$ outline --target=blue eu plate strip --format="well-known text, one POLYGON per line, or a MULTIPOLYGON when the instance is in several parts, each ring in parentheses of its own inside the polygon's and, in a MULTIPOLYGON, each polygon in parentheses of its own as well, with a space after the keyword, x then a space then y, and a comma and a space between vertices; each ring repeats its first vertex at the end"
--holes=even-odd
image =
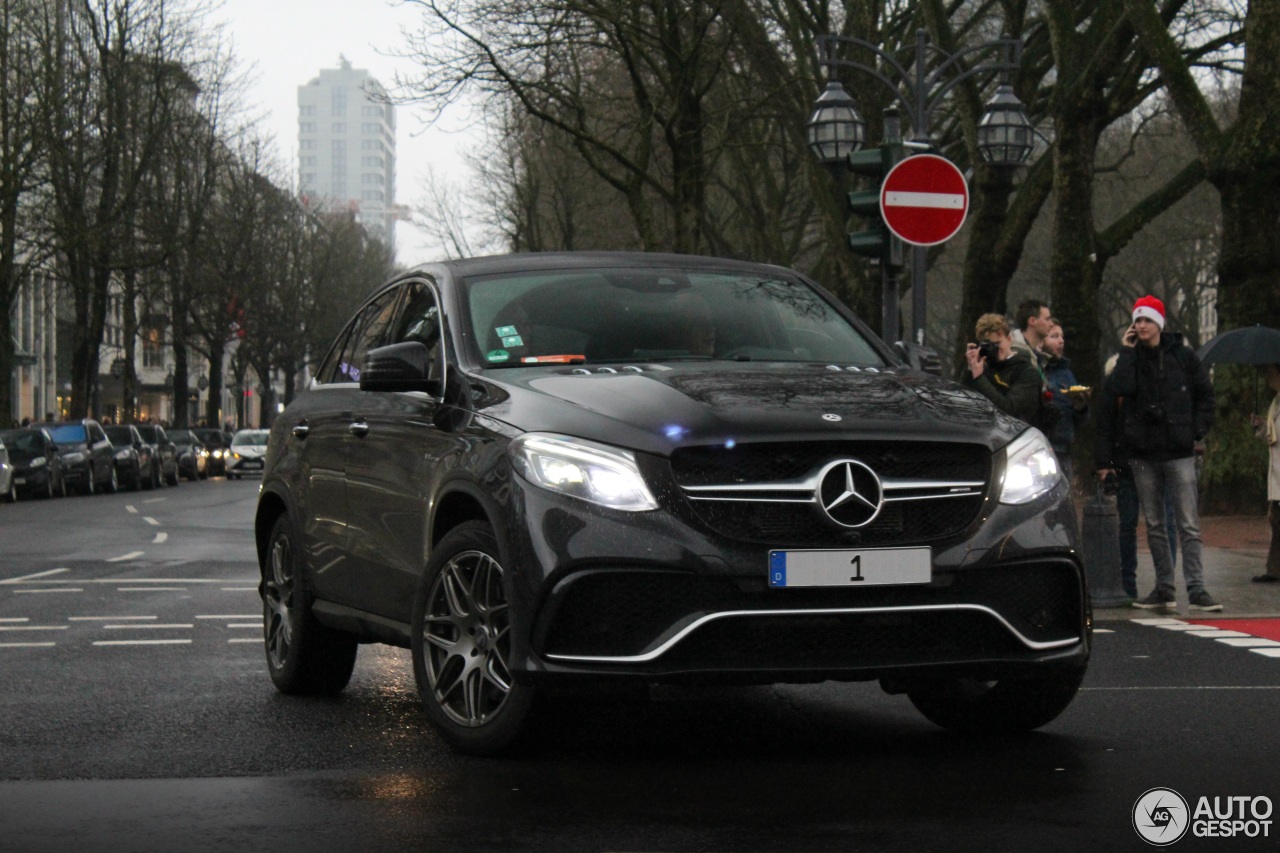
POLYGON ((770 587, 786 587, 786 551, 770 551, 769 582, 770 587))

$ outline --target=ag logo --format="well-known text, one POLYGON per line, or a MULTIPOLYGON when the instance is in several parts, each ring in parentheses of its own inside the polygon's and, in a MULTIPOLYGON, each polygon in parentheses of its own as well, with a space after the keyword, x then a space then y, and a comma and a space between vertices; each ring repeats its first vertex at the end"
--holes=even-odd
POLYGON ((1167 788, 1154 788, 1145 792, 1134 804, 1132 815, 1133 826, 1142 839, 1155 846, 1165 846, 1173 844, 1182 838, 1188 829, 1190 815, 1186 800, 1174 790, 1167 788))

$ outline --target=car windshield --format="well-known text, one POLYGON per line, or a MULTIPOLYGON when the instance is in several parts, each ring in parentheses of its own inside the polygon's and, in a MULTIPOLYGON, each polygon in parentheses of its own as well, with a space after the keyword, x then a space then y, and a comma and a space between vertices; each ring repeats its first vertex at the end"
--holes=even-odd
POLYGON ((186 430, 172 430, 168 432, 169 439, 176 444, 193 444, 196 440, 192 434, 186 430))
POLYGON ((200 429, 192 431, 206 444, 211 447, 222 447, 226 445, 223 436, 218 430, 210 429, 200 429))
POLYGON ((483 363, 493 368, 549 363, 707 359, 813 362, 883 366, 885 362, 872 344, 812 287, 793 277, 715 271, 636 268, 524 272, 478 276, 465 282, 473 329, 483 363))
POLYGON ((238 433, 233 437, 232 446, 267 446, 269 435, 268 431, 254 431, 252 432, 244 432, 238 433))
POLYGON ((157 439, 157 428, 152 425, 139 425, 135 427, 145 442, 154 443, 157 439))
POLYGON ((132 432, 127 427, 117 426, 109 426, 103 428, 113 445, 122 446, 132 445, 133 440, 132 432))
POLYGON ((11 451, 41 452, 44 448, 44 443, 39 433, 29 430, 13 430, 0 433, 0 442, 11 451))
POLYGON ((55 443, 62 445, 67 444, 87 443, 86 428, 80 424, 67 424, 49 427, 49 431, 55 443))

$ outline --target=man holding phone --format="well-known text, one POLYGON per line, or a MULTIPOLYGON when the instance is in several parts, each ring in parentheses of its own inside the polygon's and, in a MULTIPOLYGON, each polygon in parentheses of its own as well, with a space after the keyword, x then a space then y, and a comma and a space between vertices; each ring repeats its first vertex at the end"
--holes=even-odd
POLYGON ((1143 609, 1176 609, 1174 567, 1165 523, 1165 489, 1170 491, 1183 554, 1183 573, 1191 609, 1215 612, 1223 608, 1204 588, 1194 444, 1205 436, 1213 421, 1214 395, 1207 371, 1179 333, 1165 332, 1165 310, 1162 302, 1150 294, 1134 302, 1132 325, 1125 333, 1109 386, 1119 399, 1119 417, 1113 422, 1100 422, 1095 451, 1099 477, 1104 479, 1116 469, 1112 456, 1117 443, 1130 460, 1156 574, 1156 588, 1133 605, 1143 609))

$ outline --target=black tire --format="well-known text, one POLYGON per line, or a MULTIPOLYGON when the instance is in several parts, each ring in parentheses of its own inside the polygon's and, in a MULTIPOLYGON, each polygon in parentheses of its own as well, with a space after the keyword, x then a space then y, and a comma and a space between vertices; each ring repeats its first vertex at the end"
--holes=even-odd
POLYGON ((96 488, 93 472, 92 465, 90 465, 87 471, 85 484, 81 488, 82 493, 86 496, 91 496, 95 494, 96 488))
POLYGON ((300 551, 288 517, 282 514, 273 527, 263 568, 264 642, 269 675, 278 690, 288 695, 337 695, 349 684, 354 667, 358 645, 354 636, 322 625, 313 616, 303 582, 300 551))
POLYGON ((140 474, 140 485, 143 490, 152 490, 159 486, 159 481, 158 474, 154 464, 150 464, 145 474, 140 474))
POLYGON ((165 482, 170 486, 178 486, 180 481, 178 470, 175 465, 174 473, 170 476, 166 475, 165 482))
POLYGON ((110 468, 110 476, 106 486, 106 492, 110 494, 115 494, 119 492, 120 487, 118 475, 114 464, 112 464, 110 468))
POLYGON ((435 549, 427 565, 413 609, 411 648, 417 686, 429 719, 456 751, 477 755, 492 755, 508 749, 519 737, 531 709, 534 695, 532 685, 513 678, 509 667, 511 654, 510 611, 496 538, 490 526, 480 522, 466 522, 447 534, 435 549))
POLYGON ((9 489, 3 496, 3 501, 6 503, 15 503, 18 499, 18 495, 16 485, 13 481, 14 478, 11 475, 9 489))
POLYGON ((41 490, 36 493, 36 497, 42 500, 55 498, 55 488, 53 472, 49 470, 45 489, 41 490))
POLYGON ((946 729, 970 734, 1007 734, 1025 732, 1042 727, 1058 717, 1072 701, 1084 677, 1085 668, 1078 666, 1055 666, 1045 672, 1028 677, 990 682, 964 678, 944 679, 907 692, 909 699, 927 719, 946 729))

